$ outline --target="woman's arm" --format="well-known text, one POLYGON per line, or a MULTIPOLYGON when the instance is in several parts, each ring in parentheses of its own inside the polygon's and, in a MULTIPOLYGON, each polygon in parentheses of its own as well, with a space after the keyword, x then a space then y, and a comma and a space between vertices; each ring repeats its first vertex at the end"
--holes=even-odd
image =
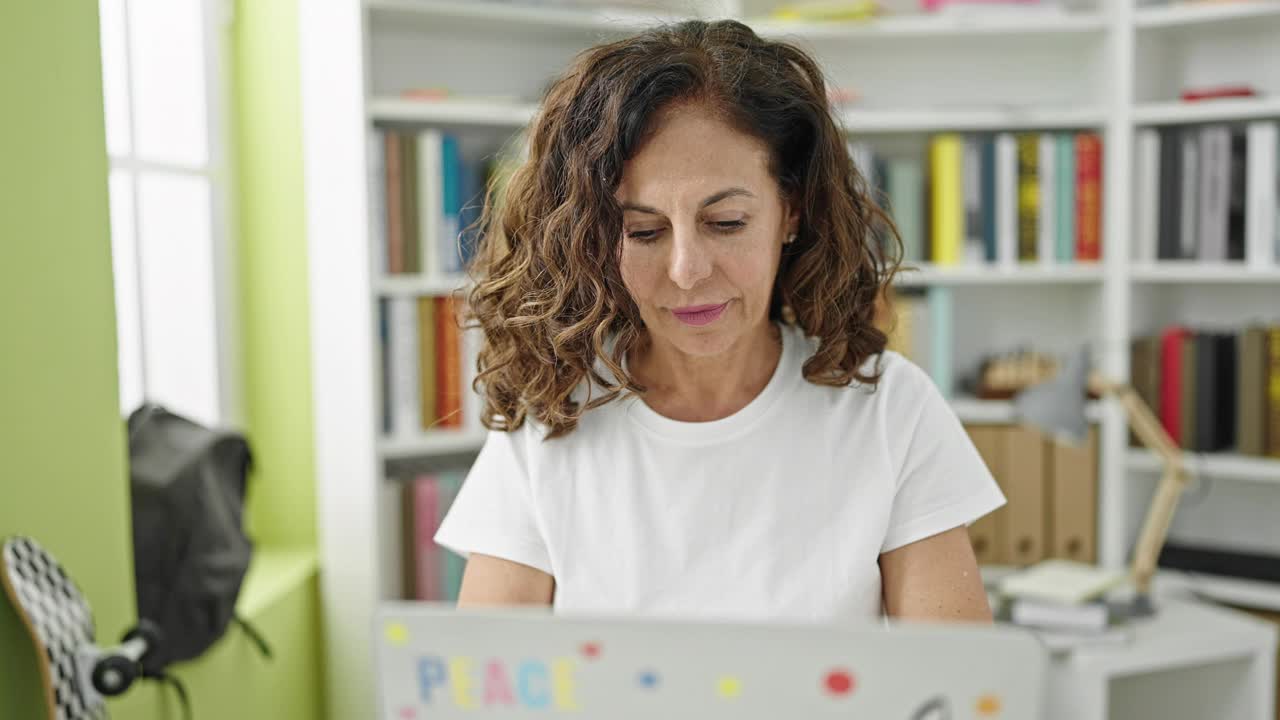
POLYGON ((992 615, 967 530, 961 526, 893 550, 880 556, 884 605, 887 615, 898 619, 991 622, 992 615))
POLYGON ((459 594, 458 607, 510 606, 515 605, 551 605, 554 593, 554 580, 551 575, 531 567, 504 559, 472 552, 467 562, 459 594))

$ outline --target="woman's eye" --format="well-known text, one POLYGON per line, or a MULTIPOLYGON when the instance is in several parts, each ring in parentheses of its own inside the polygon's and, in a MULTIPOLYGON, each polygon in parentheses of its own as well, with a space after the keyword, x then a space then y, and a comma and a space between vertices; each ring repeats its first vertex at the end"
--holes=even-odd
POLYGON ((659 230, 636 230, 628 231, 627 234, 628 239, 639 241, 649 241, 655 239, 659 232, 659 230))
POLYGON ((711 223, 718 231, 727 232, 733 232, 740 229, 746 225, 745 221, 737 220, 730 221, 718 221, 711 223))

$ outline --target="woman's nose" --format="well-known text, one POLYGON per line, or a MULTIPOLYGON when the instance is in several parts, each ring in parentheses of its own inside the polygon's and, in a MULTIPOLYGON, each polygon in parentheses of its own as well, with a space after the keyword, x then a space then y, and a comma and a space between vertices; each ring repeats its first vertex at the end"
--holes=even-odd
POLYGON ((673 228, 673 239, 669 264, 669 277, 680 289, 691 290, 700 282, 711 275, 712 267, 710 249, 706 244, 706 239, 701 237, 694 227, 688 228, 673 228))

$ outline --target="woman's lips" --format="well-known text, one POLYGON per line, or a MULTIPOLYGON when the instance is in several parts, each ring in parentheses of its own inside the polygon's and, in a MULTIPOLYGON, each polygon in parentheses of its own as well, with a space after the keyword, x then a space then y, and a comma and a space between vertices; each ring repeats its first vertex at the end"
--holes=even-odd
POLYGON ((717 305, 704 305, 690 306, 672 309, 672 313, 682 322, 691 326, 705 326, 719 318, 729 303, 725 302, 717 305))

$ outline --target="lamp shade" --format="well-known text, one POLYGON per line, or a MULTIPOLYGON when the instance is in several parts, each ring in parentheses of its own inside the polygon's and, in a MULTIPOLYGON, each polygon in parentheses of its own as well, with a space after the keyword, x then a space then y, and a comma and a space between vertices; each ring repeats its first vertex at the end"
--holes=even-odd
POLYGON ((1068 360, 1067 364, 1052 380, 1029 387, 1016 395, 1014 399, 1014 410, 1016 418, 1021 423, 1035 427, 1056 439, 1076 445, 1083 444, 1087 438, 1088 426, 1085 411, 1086 401, 1085 396, 1090 367, 1087 349, 1082 349, 1068 360))

